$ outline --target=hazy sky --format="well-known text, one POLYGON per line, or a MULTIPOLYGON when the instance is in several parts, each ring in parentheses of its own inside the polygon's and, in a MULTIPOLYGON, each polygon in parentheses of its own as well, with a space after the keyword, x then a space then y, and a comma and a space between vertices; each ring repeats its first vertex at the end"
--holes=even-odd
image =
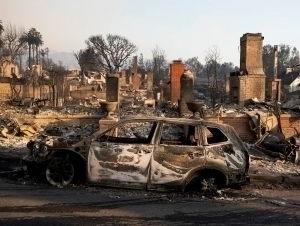
POLYGON ((186 60, 197 55, 203 64, 207 49, 215 45, 219 47, 223 61, 231 61, 239 67, 239 38, 245 33, 262 33, 265 38, 263 43, 273 45, 283 43, 300 48, 298 41, 300 37, 299 21, 300 17, 300 1, 292 0, 250 0, 246 1, 240 0, 118 0, 13 0, 0 0, 0 19, 4 26, 9 23, 25 27, 26 31, 32 27, 36 28, 42 35, 44 40, 44 46, 52 50, 70 52, 85 48, 85 41, 89 36, 100 34, 105 35, 109 33, 123 35, 139 47, 138 54, 143 53, 144 58, 151 59, 151 51, 157 45, 165 51, 169 61, 180 58, 186 60))

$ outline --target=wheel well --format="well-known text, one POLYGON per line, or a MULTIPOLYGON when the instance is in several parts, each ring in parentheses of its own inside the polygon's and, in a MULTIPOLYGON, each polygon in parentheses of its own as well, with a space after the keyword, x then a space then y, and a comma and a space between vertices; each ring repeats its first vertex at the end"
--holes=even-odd
POLYGON ((202 169, 204 170, 200 170, 194 173, 187 182, 185 189, 187 191, 192 190, 196 190, 201 189, 201 183, 203 179, 215 178, 214 184, 216 185, 218 189, 223 188, 227 185, 227 176, 222 172, 218 170, 214 169, 202 169))
POLYGON ((80 182, 84 182, 85 178, 85 170, 86 162, 84 158, 80 155, 74 152, 67 150, 59 150, 61 151, 57 151, 52 157, 52 158, 59 157, 66 157, 68 156, 70 162, 73 164, 75 172, 75 177, 73 181, 75 182, 79 181, 80 182))

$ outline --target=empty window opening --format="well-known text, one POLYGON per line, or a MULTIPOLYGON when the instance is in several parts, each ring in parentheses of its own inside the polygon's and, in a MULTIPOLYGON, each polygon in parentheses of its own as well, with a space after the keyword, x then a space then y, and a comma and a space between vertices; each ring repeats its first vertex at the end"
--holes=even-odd
POLYGON ((156 128, 157 123, 151 122, 127 122, 113 128, 110 130, 105 134, 98 138, 97 140, 102 142, 107 141, 105 142, 126 143, 139 143, 148 144, 150 143, 156 128))
POLYGON ((197 146, 198 142, 199 136, 197 129, 197 127, 189 125, 174 124, 164 123, 163 127, 160 144, 179 145, 188 145, 197 146))
POLYGON ((224 135, 222 131, 221 132, 218 128, 210 127, 206 127, 205 130, 206 137, 207 139, 207 143, 210 144, 220 143, 223 142, 228 141, 228 138, 224 135))

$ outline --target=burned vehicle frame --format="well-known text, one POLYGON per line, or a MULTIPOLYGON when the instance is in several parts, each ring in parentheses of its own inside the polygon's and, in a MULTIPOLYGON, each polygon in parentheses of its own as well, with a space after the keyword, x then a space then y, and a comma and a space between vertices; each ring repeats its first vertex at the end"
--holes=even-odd
POLYGON ((151 117, 128 117, 114 124, 104 131, 99 131, 73 145, 68 145, 68 141, 57 139, 51 146, 45 141, 32 141, 28 143, 29 154, 26 160, 29 169, 34 165, 42 166, 49 184, 62 186, 66 185, 76 178, 84 177, 88 184, 117 187, 154 190, 178 190, 183 191, 191 186, 201 188, 201 180, 214 178, 215 186, 222 187, 236 185, 243 185, 248 177, 249 161, 249 155, 245 146, 235 131, 231 126, 196 119, 151 117))

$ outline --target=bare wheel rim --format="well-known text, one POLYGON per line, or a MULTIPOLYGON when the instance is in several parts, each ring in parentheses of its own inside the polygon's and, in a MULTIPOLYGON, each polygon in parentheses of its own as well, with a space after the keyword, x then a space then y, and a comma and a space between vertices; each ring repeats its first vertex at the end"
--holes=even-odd
POLYGON ((62 158, 53 158, 49 163, 46 170, 46 177, 49 183, 56 186, 64 186, 70 183, 74 177, 74 168, 72 164, 68 159, 62 158))

